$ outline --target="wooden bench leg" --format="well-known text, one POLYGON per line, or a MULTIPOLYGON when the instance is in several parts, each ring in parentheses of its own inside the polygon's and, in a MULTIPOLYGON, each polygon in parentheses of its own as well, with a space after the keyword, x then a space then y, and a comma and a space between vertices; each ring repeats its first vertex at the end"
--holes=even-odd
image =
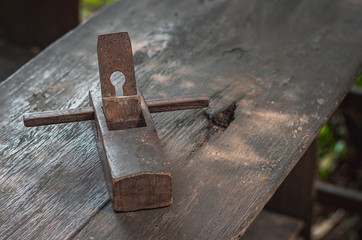
POLYGON ((302 219, 304 221, 305 225, 300 235, 305 238, 303 239, 309 240, 311 236, 312 213, 313 209, 313 204, 315 200, 315 194, 314 185, 316 174, 317 152, 317 142, 315 139, 304 155, 299 161, 278 189, 272 198, 267 204, 266 208, 302 219))

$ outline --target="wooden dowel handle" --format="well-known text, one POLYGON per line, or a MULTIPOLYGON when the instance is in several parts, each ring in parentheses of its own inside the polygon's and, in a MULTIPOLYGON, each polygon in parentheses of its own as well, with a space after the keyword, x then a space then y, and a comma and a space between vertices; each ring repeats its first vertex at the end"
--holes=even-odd
POLYGON ((93 107, 86 107, 84 108, 64 110, 49 111, 32 113, 25 113, 23 117, 24 125, 27 127, 31 127, 48 125, 55 124, 74 122, 90 120, 94 120, 94 112, 93 107))
POLYGON ((190 109, 203 108, 208 107, 209 103, 209 98, 205 96, 200 96, 202 97, 179 97, 162 99, 158 99, 150 100, 146 101, 148 107, 150 112, 152 113, 163 112, 171 111, 184 110, 190 109))
MULTIPOLYGON (((50 111, 41 112, 33 113, 25 113, 23 117, 24 125, 27 127, 31 127, 48 125, 55 124, 93 120, 94 120, 94 112, 93 107, 84 107, 84 108, 64 110, 50 111)), ((204 96, 199 97, 178 97, 174 98, 160 99, 150 100, 146 101, 147 104, 151 113, 182 110, 200 108, 208 107, 209 103, 209 98, 204 96)))

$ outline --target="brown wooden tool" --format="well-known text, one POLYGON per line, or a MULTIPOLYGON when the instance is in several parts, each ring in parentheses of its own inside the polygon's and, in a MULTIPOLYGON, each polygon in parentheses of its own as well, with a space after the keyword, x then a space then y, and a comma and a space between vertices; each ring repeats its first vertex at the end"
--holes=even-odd
POLYGON ((92 107, 77 109, 36 113, 25 113, 24 118, 24 123, 27 127, 90 120, 94 120, 94 133, 101 162, 104 171, 108 189, 112 200, 115 211, 129 211, 167 206, 172 203, 172 180, 169 168, 165 165, 166 159, 150 113, 207 107, 210 100, 205 96, 197 97, 175 98, 145 101, 141 94, 138 94, 135 77, 131 45, 128 34, 123 32, 99 36, 97 49, 101 87, 101 94, 90 91, 90 100, 92 107), (111 80, 111 75, 120 71, 126 79, 123 85, 123 97, 116 94, 117 87, 111 80))

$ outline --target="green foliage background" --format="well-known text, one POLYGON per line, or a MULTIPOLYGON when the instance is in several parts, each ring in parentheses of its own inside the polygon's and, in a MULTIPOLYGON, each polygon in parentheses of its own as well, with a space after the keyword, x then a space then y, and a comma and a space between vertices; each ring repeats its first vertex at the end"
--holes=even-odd
MULTIPOLYGON (((328 178, 335 168, 337 161, 344 161, 348 150, 345 142, 342 137, 346 134, 346 127, 345 127, 342 119, 340 119, 340 116, 333 116, 322 129, 319 134, 318 139, 318 152, 320 160, 319 163, 319 174, 320 178, 324 179, 328 179, 328 178)), ((362 87, 362 73, 356 80, 354 85, 358 87, 362 87)))
POLYGON ((80 17, 82 21, 86 19, 92 15, 95 11, 106 5, 115 1, 116 0, 80 0, 80 17))
POLYGON ((357 79, 355 83, 356 86, 361 87, 362 87, 362 73, 357 79))

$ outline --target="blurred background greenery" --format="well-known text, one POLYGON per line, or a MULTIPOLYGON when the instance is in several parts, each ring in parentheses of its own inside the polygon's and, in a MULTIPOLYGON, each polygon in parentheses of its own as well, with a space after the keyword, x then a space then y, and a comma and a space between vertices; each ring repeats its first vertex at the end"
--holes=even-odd
POLYGON ((82 21, 86 19, 92 15, 95 11, 101 8, 106 5, 111 3, 115 1, 116 0, 80 0, 80 20, 82 21))
MULTIPOLYGON (((320 132, 318 138, 318 144, 319 148, 318 152, 320 161, 319 162, 319 177, 324 180, 328 180, 337 167, 343 165, 346 161, 348 147, 345 140, 348 136, 347 130, 343 114, 339 113, 337 110, 320 132)), ((362 87, 362 73, 355 82, 354 87, 362 87)), ((362 120, 359 123, 359 129, 362 129, 362 120)))

